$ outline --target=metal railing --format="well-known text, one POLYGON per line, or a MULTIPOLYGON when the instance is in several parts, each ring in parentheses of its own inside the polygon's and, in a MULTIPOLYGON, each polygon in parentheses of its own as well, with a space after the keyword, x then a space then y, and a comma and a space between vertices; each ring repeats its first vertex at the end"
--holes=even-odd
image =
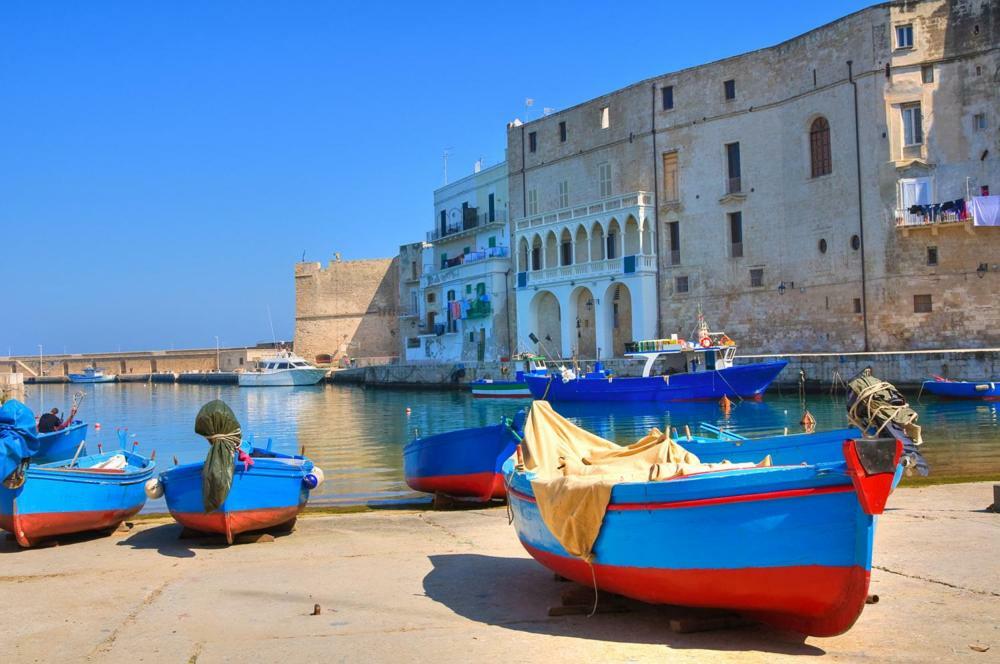
POLYGON ((731 242, 731 257, 736 258, 743 257, 744 253, 743 246, 743 242, 731 242))
POLYGON ((680 249, 673 249, 669 250, 668 257, 669 265, 677 266, 681 264, 680 253, 680 249))
POLYGON ((950 210, 946 212, 936 211, 930 211, 917 213, 913 213, 906 209, 896 209, 894 212, 895 226, 900 227, 927 226, 937 224, 962 223, 966 221, 974 221, 973 215, 969 212, 966 212, 964 219, 958 211, 950 210))
POLYGON ((727 178, 727 193, 730 194, 742 193, 741 176, 727 178))
POLYGON ((427 232, 426 236, 428 242, 432 242, 450 237, 466 231, 472 230, 496 223, 505 223, 507 220, 507 210, 503 209, 496 209, 491 220, 489 212, 478 212, 467 221, 448 224, 444 232, 439 228, 427 232))

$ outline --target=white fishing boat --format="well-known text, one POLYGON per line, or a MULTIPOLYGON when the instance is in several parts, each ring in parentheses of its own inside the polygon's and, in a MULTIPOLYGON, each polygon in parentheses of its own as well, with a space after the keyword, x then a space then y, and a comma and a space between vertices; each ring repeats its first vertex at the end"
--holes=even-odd
POLYGON ((72 373, 68 374, 68 378, 71 383, 106 383, 115 382, 117 377, 115 374, 105 374, 102 370, 95 367, 85 367, 83 374, 72 373))
POLYGON ((245 371, 238 374, 238 382, 240 386, 296 386, 313 385, 321 381, 326 375, 328 370, 315 367, 303 358, 288 351, 281 350, 275 355, 259 360, 257 369, 245 371))

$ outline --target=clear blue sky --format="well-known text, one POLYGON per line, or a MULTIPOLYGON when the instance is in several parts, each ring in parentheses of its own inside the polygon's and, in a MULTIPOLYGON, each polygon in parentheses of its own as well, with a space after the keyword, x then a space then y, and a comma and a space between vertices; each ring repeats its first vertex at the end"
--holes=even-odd
POLYGON ((0 353, 33 354, 42 343, 46 353, 197 347, 250 344, 270 338, 266 309, 270 305, 279 338, 291 338, 294 325, 293 263, 301 258, 326 261, 338 250, 347 259, 395 255, 399 244, 420 239, 432 223, 432 190, 442 183, 442 150, 450 146, 449 174, 453 179, 468 173, 479 156, 490 165, 504 159, 505 123, 525 113, 524 98, 535 98, 533 118, 545 107, 564 108, 641 79, 777 43, 865 6, 871 2, 763 2, 509 3, 356 3, 316 2, 5 2, 0 9, 0 239, 2 298, 0 353))

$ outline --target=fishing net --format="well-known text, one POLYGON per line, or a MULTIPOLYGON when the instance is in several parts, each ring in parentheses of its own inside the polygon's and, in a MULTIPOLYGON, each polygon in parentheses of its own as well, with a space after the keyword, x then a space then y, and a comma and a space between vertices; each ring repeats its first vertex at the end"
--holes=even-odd
POLYGON ((864 432, 867 437, 892 436, 903 442, 904 450, 904 463, 908 473, 915 469, 921 476, 929 475, 929 467, 917 446, 922 445, 921 428, 916 422, 918 415, 909 405, 900 392, 890 383, 873 376, 869 367, 848 381, 848 420, 856 427, 864 432))
POLYGON ((210 445, 202 471, 203 508, 206 514, 219 509, 226 499, 232 486, 236 453, 241 441, 241 427, 234 413, 226 403, 220 400, 213 400, 202 407, 196 416, 195 432, 207 439, 210 445))

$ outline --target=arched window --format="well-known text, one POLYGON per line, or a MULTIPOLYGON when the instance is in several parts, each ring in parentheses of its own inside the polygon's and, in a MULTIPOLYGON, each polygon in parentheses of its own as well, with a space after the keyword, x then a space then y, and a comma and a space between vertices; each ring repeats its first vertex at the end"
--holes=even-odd
POLYGON ((810 129, 810 140, 811 174, 812 178, 830 174, 832 170, 832 164, 829 122, 823 117, 818 117, 813 122, 810 129))

